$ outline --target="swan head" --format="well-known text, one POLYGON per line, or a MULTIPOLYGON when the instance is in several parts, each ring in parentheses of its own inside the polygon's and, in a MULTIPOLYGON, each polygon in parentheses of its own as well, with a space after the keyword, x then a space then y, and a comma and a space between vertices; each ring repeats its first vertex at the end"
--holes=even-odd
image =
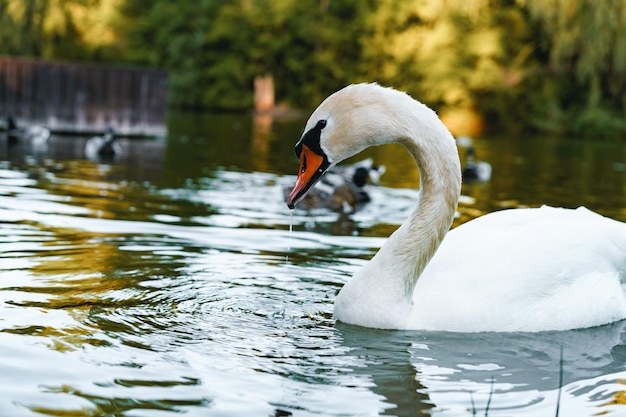
POLYGON ((293 209, 319 180, 329 168, 369 147, 399 140, 398 136, 404 136, 398 129, 404 129, 402 106, 412 106, 417 102, 404 93, 372 83, 349 85, 326 98, 312 114, 307 123, 302 136, 295 146, 295 153, 301 162, 296 183, 287 200, 287 205, 293 209))
POLYGON ((331 167, 370 146, 378 144, 376 139, 382 137, 379 133, 384 123, 387 110, 385 106, 385 94, 398 91, 382 87, 377 84, 352 84, 340 90, 326 98, 313 113, 307 122, 302 136, 294 148, 296 155, 300 161, 300 167, 295 185, 287 198, 287 207, 294 208, 304 197, 307 193, 331 167))

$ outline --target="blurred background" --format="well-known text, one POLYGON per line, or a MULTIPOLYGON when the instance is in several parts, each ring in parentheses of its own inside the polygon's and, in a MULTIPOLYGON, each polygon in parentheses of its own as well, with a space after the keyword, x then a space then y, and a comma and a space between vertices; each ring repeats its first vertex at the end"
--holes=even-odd
MULTIPOLYGON (((0 416, 256 416, 434 415, 448 417, 475 415, 553 417, 556 404, 567 416, 623 415, 626 396, 626 335, 623 322, 594 329, 532 334, 469 334, 378 331, 336 324, 332 313, 336 293, 412 211, 418 196, 418 168, 401 145, 370 148, 346 163, 355 164, 367 157, 377 165, 380 181, 360 185, 346 205, 287 208, 284 196, 294 183, 299 161, 292 152, 309 114, 326 96, 350 83, 374 81, 403 90, 435 109, 456 138, 465 177, 454 226, 498 209, 541 206, 585 207, 620 221, 626 221, 626 27, 626 0, 0 0, 0 394, 0 416)), ((343 179, 353 189, 355 175, 343 179)))
POLYGON ((626 132, 626 3, 622 0, 420 0, 211 0, 172 2, 168 0, 0 0, 0 54, 68 61, 146 66, 166 69, 168 76, 168 104, 170 109, 245 111, 254 107, 254 79, 271 79, 278 109, 311 109, 329 94, 352 82, 374 81, 406 91, 437 110, 455 135, 502 131, 557 133, 572 135, 618 135, 626 132))

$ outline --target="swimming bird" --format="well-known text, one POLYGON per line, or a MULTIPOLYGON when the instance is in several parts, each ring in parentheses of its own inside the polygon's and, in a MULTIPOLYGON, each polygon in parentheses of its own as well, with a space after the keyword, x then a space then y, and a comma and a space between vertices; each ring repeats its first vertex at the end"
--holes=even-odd
POLYGON ((467 183, 475 181, 481 182, 485 182, 490 180, 492 172, 492 166, 487 162, 479 161, 475 161, 475 152, 474 148, 470 146, 467 150, 466 153, 465 165, 462 172, 462 179, 467 183))
POLYGON ((8 145, 15 145, 21 142, 27 142, 31 144, 34 149, 41 149, 45 148, 51 135, 50 130, 42 126, 36 125, 29 126, 25 128, 20 128, 17 124, 12 116, 7 116, 6 122, 8 145))
POLYGON ((121 154, 122 150, 116 139, 117 139, 115 132, 112 127, 108 127, 103 135, 90 138, 85 145, 85 154, 88 159, 93 160, 103 160, 108 161, 113 160, 121 154))
MULTIPOLYGON (((356 211, 361 204, 369 202, 371 198, 366 188, 368 183, 377 184, 385 171, 385 167, 381 165, 374 165, 372 158, 368 158, 351 165, 336 166, 329 170, 298 205, 304 209, 326 208, 337 212, 352 213, 356 211)), ((288 194, 290 189, 285 189, 285 198, 288 194)))
POLYGON ((18 128, 16 122, 12 116, 7 116, 6 121, 7 140, 9 145, 14 145, 18 143, 21 132, 18 128))
POLYGON ((288 207, 295 207, 325 172, 336 164, 368 147, 392 143, 401 143, 415 159, 420 172, 420 195, 413 213, 387 240, 375 256, 349 279, 336 297, 334 308, 335 318, 342 322, 374 328, 440 330, 466 332, 530 332, 592 327, 626 319, 626 300, 620 283, 626 276, 626 224, 604 217, 585 208, 571 209, 545 207, 528 209, 510 209, 488 214, 466 223, 450 231, 461 188, 460 161, 454 139, 434 111, 403 92, 373 84, 357 84, 343 88, 323 101, 307 121, 303 134, 294 147, 300 162, 299 176, 287 200, 288 207))
POLYGON ((356 194, 356 199, 358 203, 363 203, 371 201, 371 198, 365 187, 368 184, 380 185, 380 179, 386 171, 386 167, 383 165, 375 165, 372 158, 368 158, 350 165, 335 166, 328 171, 338 174, 348 183, 356 194))

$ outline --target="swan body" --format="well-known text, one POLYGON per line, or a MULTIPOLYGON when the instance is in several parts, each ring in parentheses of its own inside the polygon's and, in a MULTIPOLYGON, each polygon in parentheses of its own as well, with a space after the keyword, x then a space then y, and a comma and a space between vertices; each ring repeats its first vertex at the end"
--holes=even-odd
POLYGON ((286 204, 293 208, 329 168, 368 147, 396 142, 403 144, 415 159, 420 171, 420 197, 412 214, 389 238, 374 257, 346 283, 336 298, 334 310, 336 319, 347 323, 376 328, 441 330, 466 332, 497 331, 501 332, 562 330, 597 326, 626 318, 626 299, 620 283, 626 276, 626 225, 582 208, 574 210, 548 207, 506 210, 489 214, 464 224, 448 233, 453 220, 461 186, 461 168, 454 139, 433 111, 404 93, 374 84, 358 84, 346 87, 330 96, 313 112, 295 149, 300 161, 300 172, 286 204))
POLYGON ((593 212, 583 207, 574 210, 544 206, 540 208, 503 210, 477 218, 450 231, 418 280, 413 299, 413 310, 406 324, 406 328, 443 329, 457 331, 523 331, 560 330, 591 327, 616 321, 626 317, 626 305, 620 279, 626 276, 626 225, 593 212))

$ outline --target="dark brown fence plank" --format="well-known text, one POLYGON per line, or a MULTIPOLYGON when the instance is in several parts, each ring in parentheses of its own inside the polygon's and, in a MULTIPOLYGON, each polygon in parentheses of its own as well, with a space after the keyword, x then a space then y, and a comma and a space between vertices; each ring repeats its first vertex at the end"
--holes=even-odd
POLYGON ((0 56, 0 117, 12 116, 22 125, 41 124, 55 131, 83 133, 100 132, 111 126, 122 134, 137 135, 163 135, 166 130, 165 124, 167 89, 167 73, 158 69, 59 62, 14 57, 0 56))

